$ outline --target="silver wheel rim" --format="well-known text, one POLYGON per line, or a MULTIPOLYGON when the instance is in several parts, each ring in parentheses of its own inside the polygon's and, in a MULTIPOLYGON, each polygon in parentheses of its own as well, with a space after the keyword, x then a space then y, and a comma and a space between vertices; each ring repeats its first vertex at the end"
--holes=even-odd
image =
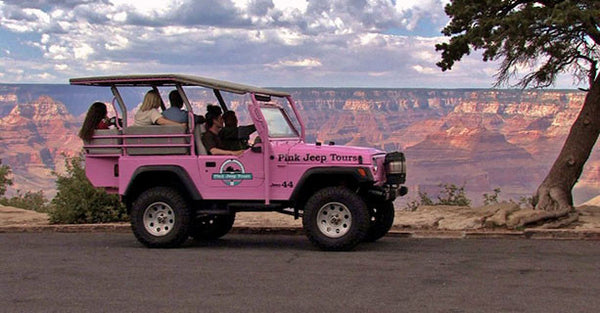
POLYGON ((352 216, 350 211, 346 205, 338 202, 329 202, 320 208, 317 214, 317 222, 319 230, 326 236, 330 238, 338 238, 344 236, 350 229, 352 222, 352 216))
POLYGON ((148 206, 144 212, 143 219, 143 223, 146 231, 152 235, 158 237, 165 236, 171 232, 173 228, 175 221, 175 217, 173 209, 167 204, 163 202, 155 202, 148 206))

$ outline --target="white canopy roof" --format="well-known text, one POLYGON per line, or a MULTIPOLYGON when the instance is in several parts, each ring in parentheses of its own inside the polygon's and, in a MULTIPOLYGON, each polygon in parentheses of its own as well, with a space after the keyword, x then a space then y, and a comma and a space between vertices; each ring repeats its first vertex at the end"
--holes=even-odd
POLYGON ((127 75, 105 76, 74 78, 70 79, 70 84, 75 85, 100 86, 173 86, 177 84, 184 86, 198 86, 225 91, 240 94, 251 93, 281 97, 286 97, 290 95, 287 92, 268 89, 208 78, 190 75, 170 74, 141 74, 139 75, 127 75))

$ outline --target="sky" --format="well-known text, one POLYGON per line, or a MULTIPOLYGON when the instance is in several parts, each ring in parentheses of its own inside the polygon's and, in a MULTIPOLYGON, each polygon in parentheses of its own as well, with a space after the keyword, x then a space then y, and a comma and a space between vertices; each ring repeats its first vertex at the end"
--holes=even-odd
MULTIPOLYGON (((443 10, 449 0, 158 0, 129 1, 116 0, 0 0, 0 83, 67 83, 70 77, 152 73, 183 73, 267 87, 374 87, 399 88, 492 88, 497 63, 482 61, 479 53, 473 53, 455 65, 451 71, 442 72, 435 64, 440 58, 440 53, 435 51, 435 44, 446 41, 440 30, 450 21, 443 10)), ((557 87, 572 88, 570 80, 559 83, 557 87)))

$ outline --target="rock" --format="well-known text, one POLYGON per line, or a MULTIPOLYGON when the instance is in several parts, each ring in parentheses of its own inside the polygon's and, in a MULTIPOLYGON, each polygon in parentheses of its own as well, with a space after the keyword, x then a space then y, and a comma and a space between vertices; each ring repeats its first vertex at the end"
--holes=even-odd
POLYGON ((466 219, 456 218, 445 218, 440 220, 438 224, 438 229, 449 230, 468 230, 479 229, 483 228, 483 223, 484 217, 471 217, 466 219))
POLYGON ((549 211, 539 210, 527 209, 514 212, 508 216, 507 225, 508 229, 513 229, 534 223, 540 223, 546 220, 558 218, 564 216, 568 215, 568 210, 563 210, 549 211))
POLYGON ((397 213, 398 223, 405 227, 433 229, 455 230, 466 229, 479 229, 483 227, 484 216, 486 211, 475 208, 455 206, 421 206, 416 211, 410 212, 401 212, 397 213))
POLYGON ((518 205, 514 203, 508 202, 502 202, 504 203, 495 204, 484 207, 488 212, 495 212, 486 219, 484 225, 487 227, 505 227, 507 222, 507 216, 512 213, 520 209, 518 205))
POLYGON ((569 226, 578 220, 579 216, 579 212, 572 212, 562 218, 559 218, 558 220, 546 223, 545 223, 539 227, 542 229, 556 229, 565 227, 569 226))
POLYGON ((581 205, 583 206, 596 207, 600 207, 600 195, 589 200, 583 204, 581 205))
POLYGON ((582 206, 577 208, 577 212, 579 212, 579 217, 578 222, 574 226, 575 229, 587 230, 592 229, 600 229, 600 206, 592 206, 588 205, 586 206, 582 206))

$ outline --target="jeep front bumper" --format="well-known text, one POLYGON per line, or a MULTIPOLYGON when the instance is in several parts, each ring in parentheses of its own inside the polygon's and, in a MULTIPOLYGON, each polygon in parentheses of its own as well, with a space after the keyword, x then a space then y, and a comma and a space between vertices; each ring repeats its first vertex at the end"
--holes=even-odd
POLYGON ((383 168, 385 175, 385 180, 382 185, 372 187, 368 192, 370 196, 376 200, 383 201, 389 201, 393 200, 397 197, 406 195, 408 191, 407 187, 402 185, 406 180, 406 160, 404 154, 400 152, 392 152, 386 154, 383 164, 383 168))

